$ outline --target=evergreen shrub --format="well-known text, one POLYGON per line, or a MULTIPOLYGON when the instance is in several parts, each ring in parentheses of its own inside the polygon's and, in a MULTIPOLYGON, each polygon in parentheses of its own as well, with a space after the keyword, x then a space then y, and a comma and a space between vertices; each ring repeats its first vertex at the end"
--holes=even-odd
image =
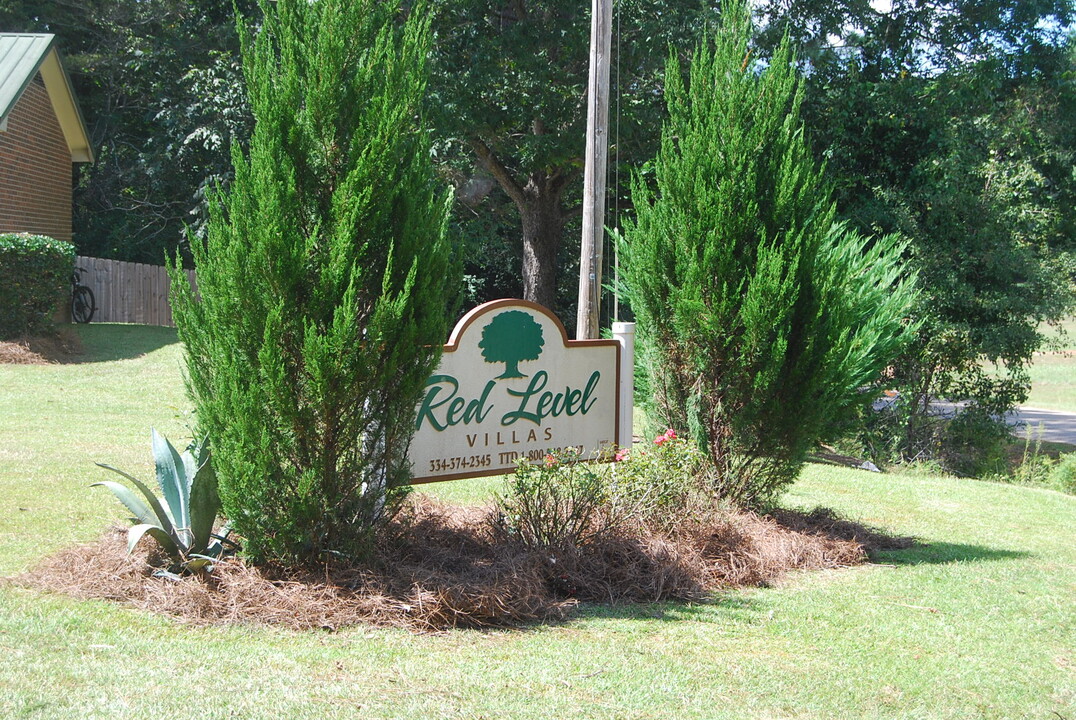
POLYGON ((172 269, 177 328, 186 346, 189 383, 201 431, 212 435, 223 509, 253 560, 309 563, 340 556, 359 557, 368 551, 373 529, 390 515, 410 472, 407 456, 419 394, 438 361, 459 284, 446 236, 449 197, 440 191, 430 164, 430 144, 421 113, 430 38, 427 12, 414 5, 405 21, 396 24, 395 8, 375 0, 263 0, 264 25, 253 39, 242 26, 244 75, 255 124, 247 152, 233 144, 234 181, 213 200, 206 242, 192 241, 201 299, 195 298, 175 262, 172 269))
POLYGON ((838 222, 823 168, 813 160, 799 120, 803 94, 787 38, 765 68, 752 61, 750 8, 745 4, 724 4, 721 29, 697 47, 686 79, 675 53, 670 56, 666 72, 667 119, 652 176, 636 175, 631 189, 637 214, 621 241, 624 285, 638 323, 638 346, 646 408, 653 422, 685 430, 714 464, 715 491, 727 498, 748 505, 768 505, 796 477, 809 450, 875 397, 865 391, 911 336, 905 318, 915 295, 914 278, 904 274, 900 260, 905 243, 893 236, 865 239, 838 222))
POLYGON ((0 234, 0 310, 0 341, 49 330, 59 302, 68 284, 75 265, 75 249, 72 244, 44 236, 22 233, 12 234, 0 234))

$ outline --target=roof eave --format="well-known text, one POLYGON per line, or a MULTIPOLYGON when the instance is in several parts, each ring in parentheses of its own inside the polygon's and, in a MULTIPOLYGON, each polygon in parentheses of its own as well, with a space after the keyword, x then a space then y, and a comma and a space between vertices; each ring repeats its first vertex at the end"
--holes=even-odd
POLYGON ((86 126, 77 101, 69 78, 63 66, 56 48, 52 46, 39 68, 54 110, 70 150, 73 162, 94 162, 94 157, 86 126))

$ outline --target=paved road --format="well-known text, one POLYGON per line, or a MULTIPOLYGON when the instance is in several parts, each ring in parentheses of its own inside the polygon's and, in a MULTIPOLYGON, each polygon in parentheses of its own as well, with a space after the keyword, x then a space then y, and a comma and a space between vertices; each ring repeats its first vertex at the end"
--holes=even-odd
MULTIPOLYGON (((1076 445, 1076 413, 1027 407, 1019 407, 1016 411, 1007 415, 1007 421, 1017 435, 1026 438, 1026 430, 1030 429, 1035 433, 1032 437, 1036 437, 1040 426, 1042 430, 1041 439, 1045 441, 1058 442, 1076 445)), ((952 403, 944 401, 937 401, 931 404, 931 411, 937 415, 951 416, 961 407, 961 403, 952 403)))
POLYGON ((1076 445, 1076 413, 1064 412, 1026 407, 1021 407, 1008 418, 1010 424, 1019 435, 1024 436, 1026 429, 1030 428, 1033 433, 1032 438, 1037 437, 1038 428, 1041 424, 1042 430, 1042 441, 1061 442, 1076 445))

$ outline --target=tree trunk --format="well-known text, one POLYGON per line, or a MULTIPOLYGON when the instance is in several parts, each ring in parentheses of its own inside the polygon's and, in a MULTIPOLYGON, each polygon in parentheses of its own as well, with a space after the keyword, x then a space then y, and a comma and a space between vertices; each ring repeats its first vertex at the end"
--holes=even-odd
POLYGON ((561 205, 562 183, 544 174, 538 177, 532 176, 524 188, 524 201, 519 207, 522 219, 523 241, 523 252, 522 269, 524 299, 535 302, 548 308, 554 308, 558 271, 558 256, 564 229, 564 218, 561 205))
MULTIPOLYGON (((557 263, 565 222, 575 211, 565 211, 562 205, 562 197, 565 188, 579 173, 577 168, 567 167, 533 172, 522 185, 487 144, 478 138, 472 138, 471 144, 479 160, 513 201, 521 213, 523 233, 523 257, 522 268, 524 299, 552 308, 556 299, 557 263)), ((536 120, 534 134, 544 133, 540 123, 536 120)))

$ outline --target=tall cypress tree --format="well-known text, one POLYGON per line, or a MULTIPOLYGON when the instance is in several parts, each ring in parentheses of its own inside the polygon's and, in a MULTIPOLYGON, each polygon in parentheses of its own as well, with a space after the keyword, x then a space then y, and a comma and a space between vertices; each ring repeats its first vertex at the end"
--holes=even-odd
POLYGON ((666 66, 666 97, 669 113, 654 170, 655 188, 638 176, 632 184, 637 220, 628 226, 622 247, 623 277, 638 324, 639 351, 652 419, 690 432, 714 462, 717 491, 747 504, 766 504, 796 477, 809 449, 857 405, 870 399, 858 389, 874 380, 909 336, 902 320, 914 295, 913 283, 900 277, 901 243, 893 236, 868 242, 837 223, 829 189, 804 140, 799 114, 803 96, 787 39, 764 69, 752 62, 750 9, 743 3, 725 3, 715 38, 696 47, 686 84, 675 53, 666 66))
POLYGON ((194 296, 179 273, 173 271, 176 323, 186 347, 189 384, 201 429, 211 434, 223 508, 254 559, 311 562, 332 551, 356 556, 368 549, 371 528, 387 514, 409 474, 407 455, 419 393, 437 364, 457 286, 446 235, 448 198, 437 190, 421 113, 431 32, 422 7, 414 7, 401 28, 394 20, 394 9, 377 0, 263 0, 264 25, 254 38, 243 32, 244 73, 255 126, 248 153, 233 145, 234 180, 228 191, 214 199, 206 243, 193 242, 200 297, 194 296))

